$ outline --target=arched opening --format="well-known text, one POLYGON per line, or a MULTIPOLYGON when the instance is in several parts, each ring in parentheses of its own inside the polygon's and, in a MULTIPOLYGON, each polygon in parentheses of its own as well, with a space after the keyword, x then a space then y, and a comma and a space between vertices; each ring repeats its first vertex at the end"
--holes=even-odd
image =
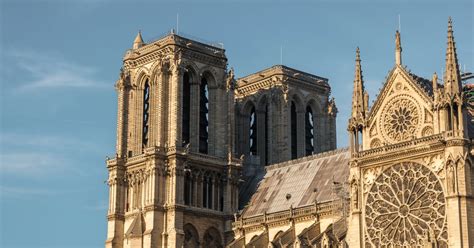
POLYGON ((296 159, 298 154, 297 153, 297 117, 296 106, 294 101, 292 101, 291 104, 290 113, 291 111, 290 117, 291 121, 290 126, 291 131, 290 132, 291 138, 290 143, 291 141, 291 159, 296 159))
POLYGON ((205 233, 204 234, 202 247, 214 248, 222 248, 222 241, 221 236, 219 232, 216 228, 210 227, 212 228, 207 229, 205 233))
POLYGON ((144 87, 143 98, 143 112, 142 133, 142 146, 145 147, 148 145, 149 133, 149 124, 150 98, 150 88, 148 79, 146 79, 144 87))
POLYGON ((212 179, 210 176, 206 176, 203 178, 202 193, 202 207, 205 208, 212 208, 213 198, 213 193, 212 195, 213 190, 213 186, 212 179))
POLYGON ((185 176, 184 187, 184 201, 185 205, 191 205, 193 202, 194 193, 193 195, 194 188, 194 181, 192 176, 191 173, 187 172, 186 172, 185 176))
POLYGON ((189 224, 185 224, 183 228, 184 232, 184 242, 183 246, 187 248, 198 248, 199 246, 199 236, 197 230, 193 225, 188 223, 189 224))
POLYGON ((191 78, 189 72, 184 72, 183 77, 183 89, 182 94, 183 92, 182 109, 182 134, 181 132, 182 138, 182 145, 185 146, 190 142, 190 109, 190 100, 191 84, 190 82, 191 78))
POLYGON ((313 154, 314 150, 314 119, 313 112, 310 106, 307 106, 305 116, 305 151, 306 156, 311 155, 313 154))
POLYGON ((250 128, 249 133, 249 143, 250 155, 257 155, 257 118, 255 108, 253 105, 250 111, 250 115, 249 124, 250 128))
POLYGON ((208 131, 209 117, 208 112, 209 114, 209 96, 208 81, 204 76, 201 80, 200 91, 200 100, 199 123, 199 152, 202 153, 208 153, 208 142, 209 136, 208 131))

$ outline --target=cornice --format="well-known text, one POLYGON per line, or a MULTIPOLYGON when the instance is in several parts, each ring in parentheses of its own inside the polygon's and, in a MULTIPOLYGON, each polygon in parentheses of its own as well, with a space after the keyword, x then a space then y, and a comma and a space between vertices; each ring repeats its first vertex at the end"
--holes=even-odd
POLYGON ((124 56, 123 61, 125 69, 135 68, 140 66, 170 55, 174 55, 175 52, 179 52, 182 58, 186 58, 192 60, 197 60, 206 64, 210 64, 220 68, 226 68, 227 63, 227 59, 225 55, 225 50, 173 34, 166 36, 163 38, 150 43, 140 48, 128 50, 124 56))

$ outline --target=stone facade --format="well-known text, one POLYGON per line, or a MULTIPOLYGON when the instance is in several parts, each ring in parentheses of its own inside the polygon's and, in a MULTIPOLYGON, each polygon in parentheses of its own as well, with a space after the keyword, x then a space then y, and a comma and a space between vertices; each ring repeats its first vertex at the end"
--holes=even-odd
POLYGON ((108 229, 106 247, 372 247, 474 247, 474 174, 472 140, 474 136, 474 124, 467 107, 467 95, 462 86, 451 20, 449 20, 445 71, 441 80, 435 73, 430 81, 412 73, 402 63, 401 34, 397 31, 395 37, 395 62, 377 99, 369 107, 369 96, 365 90, 359 48, 356 53, 351 116, 348 125, 350 148, 336 150, 335 119, 337 112, 327 79, 280 65, 275 66, 236 80, 232 69, 228 71, 225 51, 218 47, 191 40, 172 33, 146 45, 139 34, 124 58, 122 71, 116 85, 118 95, 117 156, 107 161, 109 192, 108 229))
POLYGON ((223 49, 207 45, 172 34, 149 44, 144 43, 139 33, 132 49, 127 52, 123 61, 123 67, 116 85, 118 95, 117 156, 107 161, 109 190, 108 229, 106 247, 199 247, 223 247, 232 235, 231 222, 238 205, 238 185, 241 168, 240 160, 236 158, 232 144, 233 135, 234 101, 232 72, 227 71, 227 59, 223 49))
POLYGON ((349 182, 351 186, 351 209, 349 219, 349 230, 346 239, 350 247, 472 247, 474 243, 474 168, 472 164, 472 128, 471 117, 467 110, 467 100, 462 88, 451 20, 449 20, 446 59, 446 70, 442 80, 443 84, 438 84, 438 76, 434 74, 431 81, 417 76, 409 71, 402 63, 400 32, 396 32, 395 65, 388 75, 383 88, 371 108, 368 107, 368 95, 364 90, 359 49, 357 53, 352 112, 348 127, 351 140, 351 154, 349 182))

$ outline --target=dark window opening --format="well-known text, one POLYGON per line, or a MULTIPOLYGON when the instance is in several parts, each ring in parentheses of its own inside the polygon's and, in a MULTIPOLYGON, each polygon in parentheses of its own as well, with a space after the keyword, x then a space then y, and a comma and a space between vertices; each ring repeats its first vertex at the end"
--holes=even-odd
POLYGON ((250 121, 249 119, 250 125, 249 143, 250 149, 250 155, 257 155, 257 118, 255 110, 255 106, 254 108, 253 106, 250 112, 250 121))
POLYGON ((224 195, 223 197, 224 191, 224 187, 222 183, 219 186, 219 190, 220 194, 219 195, 220 197, 219 202, 220 200, 219 206, 220 204, 220 211, 223 211, 224 209, 224 195))
POLYGON ((208 194, 207 201, 207 208, 212 209, 213 209, 213 187, 212 180, 210 179, 208 179, 207 196, 208 194))
POLYGON ((184 146, 188 144, 190 140, 190 77, 188 72, 185 72, 183 76, 183 96, 182 117, 182 145, 184 146))
POLYGON ((314 124, 313 113, 311 107, 308 106, 306 110, 305 119, 305 141, 306 155, 312 155, 314 150, 314 124))
POLYGON ((212 183, 211 178, 208 177, 203 180, 202 197, 203 208, 207 208, 212 209, 212 199, 213 201, 212 194, 213 187, 212 183))
POLYGON ((184 201, 186 205, 191 205, 193 200, 193 189, 194 187, 192 177, 191 177, 188 172, 185 177, 185 180, 184 201))
POLYGON ((208 153, 208 106, 209 108, 208 102, 208 98, 209 94, 208 89, 208 84, 206 78, 202 78, 201 82, 200 91, 200 104, 199 127, 199 152, 202 153, 208 153))
POLYGON ((295 103, 292 100, 291 105, 291 158, 296 160, 297 156, 297 116, 295 103))
POLYGON ((149 127, 149 123, 150 95, 150 87, 147 79, 145 83, 144 93, 143 104, 143 116, 142 135, 142 144, 144 147, 147 146, 148 142, 149 127))

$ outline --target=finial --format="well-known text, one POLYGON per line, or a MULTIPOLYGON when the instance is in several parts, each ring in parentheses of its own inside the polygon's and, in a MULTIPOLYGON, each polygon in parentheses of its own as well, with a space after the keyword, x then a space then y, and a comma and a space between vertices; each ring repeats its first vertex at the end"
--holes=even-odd
POLYGON ((134 41, 133 45, 133 49, 136 49, 142 47, 144 44, 143 39, 141 34, 141 30, 139 30, 137 35, 134 41))
POLYGON ((452 31, 452 19, 450 15, 448 18, 448 31, 452 31))
POLYGON ((360 61, 360 51, 359 47, 357 47, 356 52, 356 61, 360 61))
POLYGON ((396 63, 397 65, 401 65, 402 63, 401 54, 402 50, 401 43, 400 33, 397 29, 396 34, 396 63))

